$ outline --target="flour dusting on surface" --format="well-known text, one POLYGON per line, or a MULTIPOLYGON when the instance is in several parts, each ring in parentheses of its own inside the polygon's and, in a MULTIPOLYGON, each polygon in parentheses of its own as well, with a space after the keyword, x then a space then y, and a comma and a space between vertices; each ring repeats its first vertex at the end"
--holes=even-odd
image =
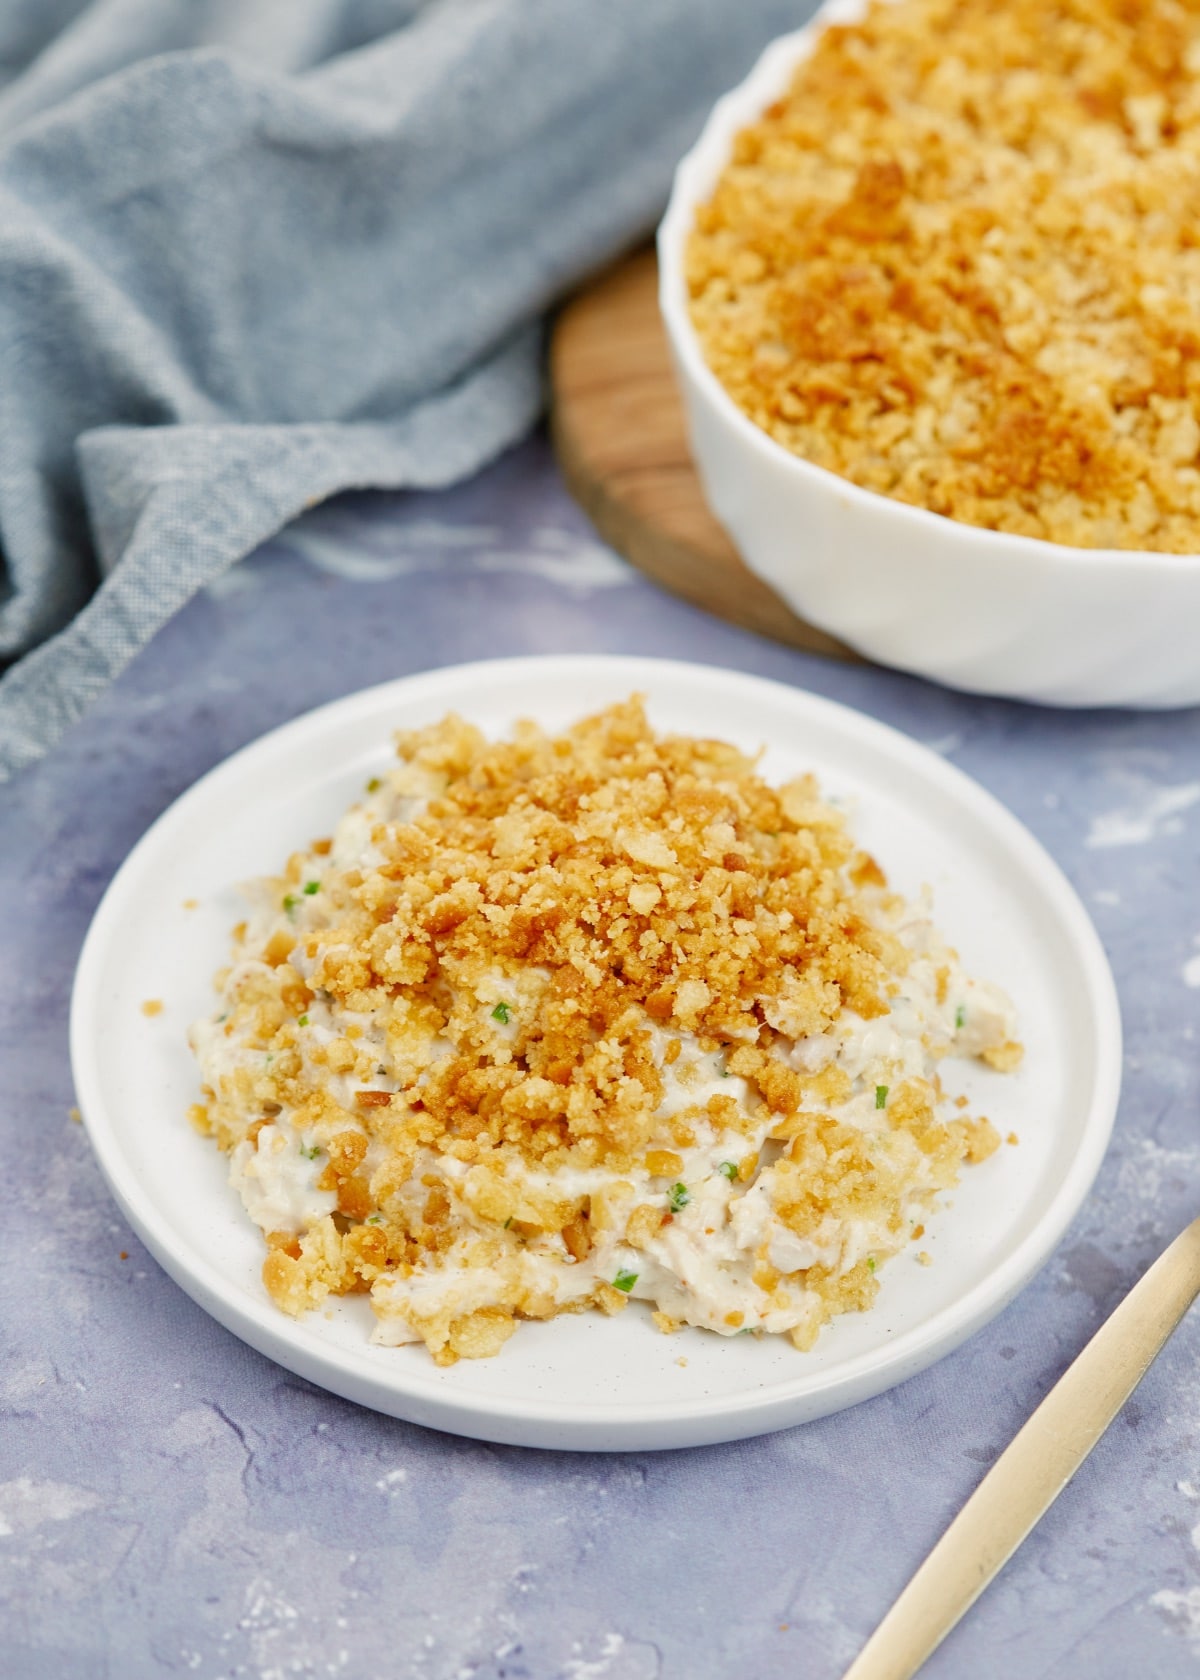
MULTIPOLYGON (((601 1650, 594 1659, 585 1659, 581 1654, 568 1659, 560 1671, 561 1680, 657 1680, 661 1672, 661 1656, 656 1646, 644 1642, 628 1641, 619 1632, 605 1634, 601 1650)), ((574 1650, 581 1651, 577 1644, 574 1650)))
POLYGON ((1164 1615, 1175 1629, 1200 1651, 1200 1585, 1184 1591, 1172 1589, 1162 1589, 1151 1596, 1149 1602, 1164 1615))
POLYGON ((944 757, 948 757, 957 751, 962 745, 963 737, 961 731, 954 731, 936 739, 928 740, 923 743, 927 749, 944 757))
POLYGON ((232 596, 241 595, 253 592, 258 588, 261 580, 261 574, 254 568, 235 563, 211 580, 205 587, 204 593, 211 598, 222 600, 232 596))
POLYGON ((1200 1181, 1200 1147, 1188 1149, 1169 1149, 1148 1138, 1135 1141, 1117 1169, 1116 1194, 1110 1206, 1110 1221, 1119 1228, 1123 1221, 1131 1224, 1162 1208, 1169 1189, 1200 1181))
POLYGON ((101 1502, 98 1495, 89 1490, 69 1484, 50 1481, 36 1482, 25 1476, 0 1485, 0 1539, 37 1529, 48 1523, 62 1522, 95 1509, 101 1502))
POLYGON ((1142 776, 1124 776, 1131 796, 1126 804, 1093 818, 1084 843, 1091 849, 1100 849, 1147 844, 1161 837, 1177 834, 1182 831, 1181 814, 1200 801, 1200 781, 1160 787, 1142 776))
POLYGON ((637 575, 613 552, 581 532, 550 526, 536 528, 524 542, 515 543, 493 526, 447 524, 432 519, 390 529, 385 542, 366 543, 358 526, 335 510, 299 522, 279 539, 287 548, 325 573, 351 582, 380 582, 424 572, 469 573, 518 573, 534 576, 572 591, 583 592, 629 584, 637 575))

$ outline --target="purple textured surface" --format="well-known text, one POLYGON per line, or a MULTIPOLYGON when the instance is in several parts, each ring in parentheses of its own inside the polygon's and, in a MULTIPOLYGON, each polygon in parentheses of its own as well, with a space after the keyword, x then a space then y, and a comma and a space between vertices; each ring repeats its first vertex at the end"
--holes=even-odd
MULTIPOLYGON (((353 497, 321 510, 191 602, 52 755, 0 793, 0 886, 8 909, 0 977, 0 1129, 10 1181, 0 1335, 0 1669, 14 1680, 363 1676, 421 1680, 834 1680, 1001 1447, 1147 1263, 1200 1207, 1196 1005, 1200 998, 1200 728, 1196 714, 1068 714, 951 694, 907 677, 808 658, 718 623, 656 590, 601 546, 563 490, 543 441, 535 439, 469 485, 434 497, 353 497), (403 673, 486 656, 573 650, 671 655, 766 674, 856 705, 936 747, 1000 796, 1056 855, 1094 915, 1117 973, 1127 1032, 1126 1085, 1114 1143, 1091 1198, 1058 1253, 1018 1302, 954 1356, 874 1402, 772 1438, 684 1453, 563 1456, 463 1442, 359 1410, 288 1375, 220 1330, 156 1268, 118 1218, 71 1108, 65 1028, 73 966, 92 911, 129 847, 176 794, 240 744, 327 699, 403 673)), ((1200 1316, 1186 1321, 1073 1485, 928 1667, 929 1680, 1184 1677, 1200 1671, 1200 1316)))

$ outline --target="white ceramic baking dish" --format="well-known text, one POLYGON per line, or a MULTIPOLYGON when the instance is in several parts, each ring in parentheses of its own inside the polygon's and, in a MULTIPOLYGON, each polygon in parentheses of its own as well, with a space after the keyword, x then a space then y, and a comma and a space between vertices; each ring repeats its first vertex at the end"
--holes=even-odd
POLYGON ((1200 703, 1200 557, 1078 548, 972 527, 867 491, 786 451, 737 407, 706 364, 688 314, 683 255, 697 205, 707 201, 730 154, 733 137, 786 89, 795 66, 812 51, 817 34, 830 23, 857 21, 867 8, 857 0, 832 0, 805 27, 772 43, 744 82, 717 103, 697 143, 681 162, 658 238, 661 308, 687 413, 692 446, 708 501, 748 563, 800 615, 877 661, 930 677, 957 688, 1066 706, 1174 707, 1200 703))

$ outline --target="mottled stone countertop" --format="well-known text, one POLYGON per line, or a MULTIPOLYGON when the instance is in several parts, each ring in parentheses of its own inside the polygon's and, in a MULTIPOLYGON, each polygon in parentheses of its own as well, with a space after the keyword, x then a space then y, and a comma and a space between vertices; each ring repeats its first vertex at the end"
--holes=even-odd
MULTIPOLYGON (((660 593, 599 545, 562 488, 543 441, 534 440, 469 485, 438 496, 352 498, 320 511, 189 604, 49 759, 0 792, 0 884, 7 909, 0 974, 0 1121, 11 1191, 4 1220, 0 1457, 0 1670, 10 1680, 343 1676, 427 1680, 833 1680, 985 1469, 1144 1266, 1200 1208, 1196 1006, 1200 999, 1200 721, 1195 714, 1061 713, 959 696, 891 672, 833 664, 764 643, 660 593), (1128 1039, 1124 1094, 1113 1144, 1092 1195, 1058 1252, 1021 1298, 956 1354, 871 1403, 773 1437, 689 1452, 600 1456, 546 1454, 453 1439, 358 1409, 273 1366, 209 1320, 148 1258, 111 1203, 72 1107, 66 1020, 73 967, 90 917, 117 865, 152 820, 201 773, 262 731, 325 700, 396 675, 485 656, 570 650, 672 655, 769 675, 855 705, 933 746, 1006 801, 1057 857, 1093 914, 1116 970, 1128 1039)), ((1200 1310, 1184 1325, 1067 1493, 927 1668, 931 1680, 1200 1676, 1200 1310)))

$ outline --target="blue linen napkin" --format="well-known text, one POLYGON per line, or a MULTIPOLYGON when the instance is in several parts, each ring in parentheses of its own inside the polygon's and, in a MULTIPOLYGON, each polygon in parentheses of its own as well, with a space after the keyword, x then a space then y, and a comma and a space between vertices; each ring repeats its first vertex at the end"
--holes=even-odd
POLYGON ((558 294, 652 227, 674 168, 716 95, 740 78, 768 38, 804 20, 808 0, 10 0, 0 14, 0 666, 0 781, 41 754, 188 597, 310 505, 348 487, 437 487, 469 474, 520 436, 541 406, 540 318, 558 294))

